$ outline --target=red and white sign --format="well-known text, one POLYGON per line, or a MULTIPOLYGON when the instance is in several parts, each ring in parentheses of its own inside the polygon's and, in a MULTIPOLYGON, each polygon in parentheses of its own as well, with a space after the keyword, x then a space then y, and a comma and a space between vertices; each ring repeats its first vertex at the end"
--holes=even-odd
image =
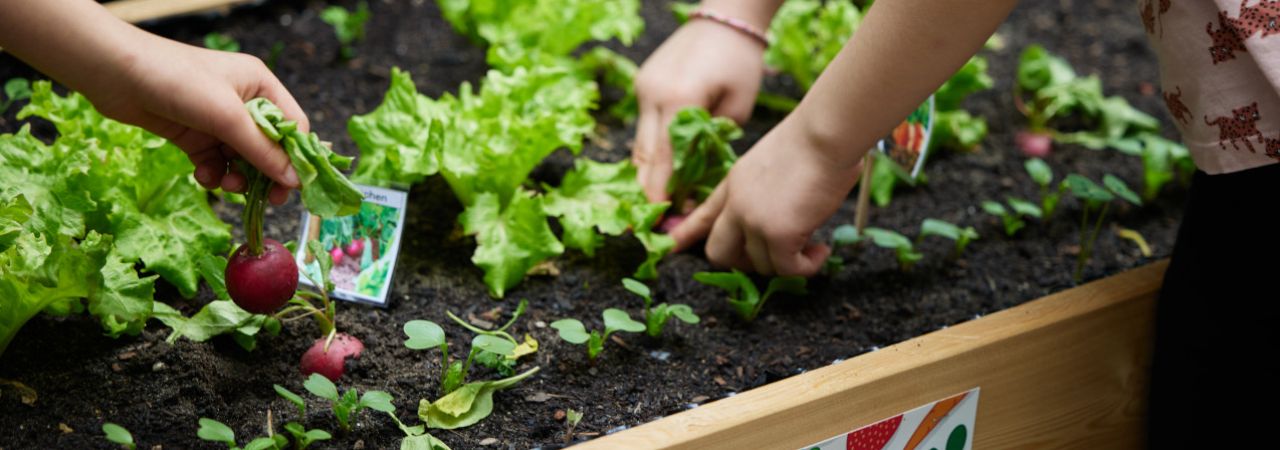
POLYGON ((975 389, 927 404, 914 409, 853 431, 801 449, 806 450, 971 450, 980 388, 975 389))

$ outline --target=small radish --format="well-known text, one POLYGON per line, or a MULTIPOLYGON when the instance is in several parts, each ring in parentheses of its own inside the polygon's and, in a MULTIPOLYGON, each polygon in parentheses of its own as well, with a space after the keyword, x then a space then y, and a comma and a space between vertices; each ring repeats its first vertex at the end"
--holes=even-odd
POLYGON ((228 293, 234 302, 246 311, 258 314, 268 314, 278 309, 294 296, 298 283, 298 269, 291 253, 278 241, 266 239, 262 242, 262 254, 253 255, 249 245, 243 245, 233 254, 226 267, 224 274, 228 293))
POLYGON ((332 259, 333 264, 336 265, 340 264, 343 259, 344 255, 340 245, 336 244, 329 252, 332 259))
POLYGON ((363 239, 355 239, 347 245, 344 249, 345 253, 350 257, 357 258, 361 256, 364 248, 363 239))
POLYGON ((313 373, 318 373, 332 381, 337 381, 345 373, 345 363, 348 358, 358 359, 364 347, 361 341, 354 337, 343 333, 338 333, 330 343, 326 353, 325 348, 327 338, 323 337, 317 340, 309 350, 305 352, 301 359, 300 368, 303 376, 308 376, 313 373))
POLYGON ((1015 143, 1025 156, 1039 158, 1043 158, 1048 156, 1052 147, 1052 135, 1044 132, 1020 131, 1015 135, 1015 143))

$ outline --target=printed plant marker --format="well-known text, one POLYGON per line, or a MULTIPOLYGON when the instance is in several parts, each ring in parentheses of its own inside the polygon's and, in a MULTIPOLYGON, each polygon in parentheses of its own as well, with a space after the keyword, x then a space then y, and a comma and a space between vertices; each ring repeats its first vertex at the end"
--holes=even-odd
MULTIPOLYGON (((318 241, 324 249, 330 253, 334 262, 330 277, 334 285, 333 298, 386 307, 407 213, 407 192, 361 185, 356 185, 364 198, 358 213, 343 217, 325 217, 313 216, 304 211, 302 218, 303 227, 299 242, 318 241)), ((315 258, 307 251, 305 245, 300 245, 294 256, 299 268, 301 283, 312 285, 311 279, 319 280, 319 268, 315 258)))

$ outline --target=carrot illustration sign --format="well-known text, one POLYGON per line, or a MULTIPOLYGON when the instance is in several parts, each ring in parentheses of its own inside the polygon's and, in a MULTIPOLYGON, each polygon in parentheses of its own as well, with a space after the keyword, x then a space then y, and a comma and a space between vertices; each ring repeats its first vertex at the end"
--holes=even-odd
POLYGON ((803 450, 972 450, 972 439, 977 409, 979 388, 974 389, 918 407, 909 411, 810 446, 802 447, 803 450))
POLYGON ((903 121, 893 129, 889 137, 879 142, 878 149, 886 154, 903 168, 908 170, 912 179, 918 176, 922 169, 926 158, 933 129, 934 105, 934 99, 932 96, 922 104, 903 121))

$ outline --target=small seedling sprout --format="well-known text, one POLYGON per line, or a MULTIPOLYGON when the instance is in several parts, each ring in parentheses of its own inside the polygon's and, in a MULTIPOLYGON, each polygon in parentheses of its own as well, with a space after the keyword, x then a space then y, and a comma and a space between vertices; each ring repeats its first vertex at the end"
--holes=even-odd
POLYGON ((780 292, 798 295, 807 294, 806 286, 807 282, 805 278, 797 276, 772 277, 763 296, 762 296, 752 280, 745 274, 735 269, 731 272, 699 272, 694 274, 694 279, 700 283, 721 288, 728 292, 729 297, 728 301, 743 319, 749 322, 754 320, 759 314, 767 300, 774 294, 780 292))
POLYGON ((571 318, 561 319, 551 323, 550 326, 558 331, 558 335, 564 340, 572 344, 586 344, 589 361, 593 363, 603 349, 604 342, 615 332, 620 331, 634 333, 644 332, 647 328, 645 324, 634 320, 624 311, 614 308, 607 308, 602 314, 604 325, 604 331, 592 330, 588 331, 581 321, 571 318))
POLYGON ((583 417, 583 412, 568 408, 565 413, 565 419, 566 431, 564 441, 567 444, 571 442, 574 435, 574 432, 577 425, 583 417))
POLYGON ((355 56, 354 43, 364 40, 365 34, 365 25, 371 16, 366 1, 360 1, 357 10, 353 12, 339 6, 329 6, 321 12, 321 20, 333 26, 337 38, 341 46, 341 59, 348 60, 355 56))
POLYGON ((971 241, 980 238, 974 227, 969 227, 961 228, 955 224, 937 219, 927 218, 922 222, 920 234, 917 239, 917 244, 922 241, 925 236, 940 236, 951 240, 955 242, 955 251, 954 256, 959 258, 971 241))
POLYGON ((650 288, 646 285, 636 280, 629 278, 625 278, 621 281, 627 290, 639 296, 644 300, 645 310, 645 321, 647 334, 654 338, 659 337, 668 320, 673 317, 690 324, 697 324, 701 318, 695 314, 690 306, 683 304, 675 304, 669 305, 665 303, 653 306, 650 288))
POLYGON ((1033 158, 1027 160, 1024 164, 1026 170, 1035 183, 1040 187, 1041 204, 1040 207, 1043 213, 1043 218, 1047 219, 1052 216, 1062 196, 1066 189, 1065 183, 1058 184, 1056 189, 1053 188, 1054 175, 1051 168, 1044 160, 1037 158, 1033 158))
POLYGON ((914 264, 922 259, 923 255, 915 250, 911 240, 908 238, 896 232, 890 230, 872 227, 869 227, 863 230, 863 234, 870 239, 877 246, 895 251, 901 270, 906 271, 910 270, 914 264))
POLYGON ((136 445, 130 432, 123 427, 117 424, 108 422, 103 424, 102 429, 106 439, 111 442, 119 445, 130 450, 136 449, 136 445))
POLYGON ((1064 181, 1072 195, 1079 199, 1082 205, 1081 210, 1080 247, 1073 279, 1077 284, 1082 280, 1084 268, 1090 258, 1103 221, 1113 200, 1117 196, 1136 205, 1141 205, 1141 200, 1122 180, 1110 174, 1104 175, 1103 182, 1105 188, 1078 174, 1070 174, 1064 181))
POLYGON ((390 401, 390 395, 381 391, 369 391, 360 397, 354 388, 346 390, 340 397, 336 384, 319 374, 312 374, 304 383, 304 387, 312 394, 323 399, 327 400, 331 403, 333 412, 341 427, 350 432, 352 419, 362 410, 373 405, 381 405, 390 401))

